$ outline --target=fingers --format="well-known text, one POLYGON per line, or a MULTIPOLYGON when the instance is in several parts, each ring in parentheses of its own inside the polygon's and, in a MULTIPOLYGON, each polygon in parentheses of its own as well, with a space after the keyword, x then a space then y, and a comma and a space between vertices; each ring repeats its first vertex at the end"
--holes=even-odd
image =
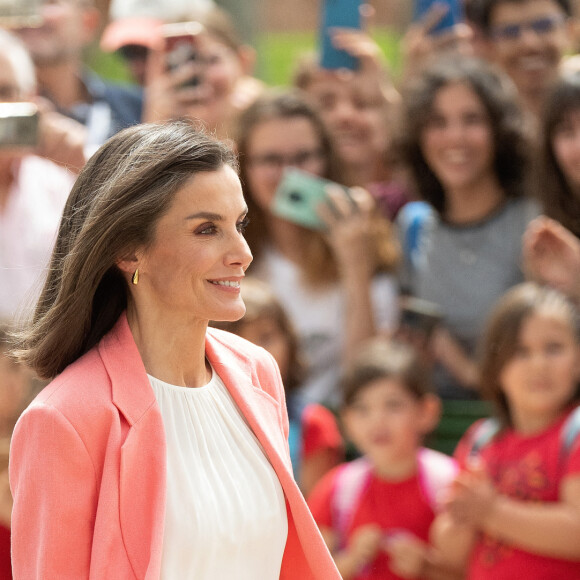
POLYGON ((419 29, 424 33, 427 34, 433 30, 442 20, 449 10, 448 6, 441 2, 435 2, 424 15, 415 25, 419 29))
POLYGON ((382 53, 380 48, 376 42, 366 33, 357 29, 341 28, 338 27, 331 30, 332 40, 333 46, 338 49, 343 50, 353 57, 363 61, 371 62, 377 66, 381 64, 382 53))

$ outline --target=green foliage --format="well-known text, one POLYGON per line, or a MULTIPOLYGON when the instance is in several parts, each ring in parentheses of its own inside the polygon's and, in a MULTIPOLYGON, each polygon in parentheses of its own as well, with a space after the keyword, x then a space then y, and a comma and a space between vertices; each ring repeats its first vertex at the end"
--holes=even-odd
MULTIPOLYGON (((291 81, 292 72, 297 58, 303 53, 316 50, 317 38, 315 32, 279 32, 275 33, 265 33, 259 37, 256 46, 258 57, 256 75, 269 85, 278 86, 288 85, 291 81)), ((87 59, 90 67, 105 78, 119 82, 130 82, 130 75, 121 58, 114 54, 104 53, 96 47, 89 52, 87 59)), ((373 37, 381 47, 390 66, 392 74, 396 77, 400 68, 400 56, 399 47, 400 35, 386 29, 374 30, 373 37)))

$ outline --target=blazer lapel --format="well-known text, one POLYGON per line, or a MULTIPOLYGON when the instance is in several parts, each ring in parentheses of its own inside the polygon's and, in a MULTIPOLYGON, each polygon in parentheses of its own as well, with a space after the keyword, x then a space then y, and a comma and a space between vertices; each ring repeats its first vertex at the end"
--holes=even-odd
POLYGON ((111 332, 104 337, 99 346, 100 354, 111 380, 113 402, 125 418, 129 427, 120 450, 119 512, 121 529, 129 558, 138 579, 157 580, 160 574, 165 510, 166 480, 166 455, 164 427, 160 411, 124 313, 111 332))
POLYGON ((245 419, 262 446, 267 456, 278 475, 282 480, 288 475, 292 478, 287 446, 281 426, 281 413, 285 412, 278 401, 261 389, 250 360, 243 354, 228 348, 218 341, 209 332, 206 336, 206 356, 225 384, 245 419))

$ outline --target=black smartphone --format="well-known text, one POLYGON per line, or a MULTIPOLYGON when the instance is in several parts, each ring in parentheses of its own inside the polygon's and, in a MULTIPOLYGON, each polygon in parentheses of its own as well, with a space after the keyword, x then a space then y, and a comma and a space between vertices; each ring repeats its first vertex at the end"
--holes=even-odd
POLYGON ((440 21, 430 29, 429 34, 439 34, 448 30, 464 20, 462 2, 462 0, 415 0, 414 13, 414 21, 418 21, 422 20, 435 4, 442 4, 447 7, 447 11, 442 17, 440 21))
POLYGON ((401 319, 400 324, 414 330, 418 330, 425 334, 427 338, 431 336, 433 332, 440 322, 443 315, 441 308, 436 304, 432 302, 414 297, 406 296, 401 299, 401 319))
POLYGON ((190 22, 184 22, 172 23, 164 25, 162 30, 164 41, 164 48, 167 70, 174 70, 190 62, 195 62, 199 64, 200 71, 182 85, 192 87, 198 86, 202 83, 203 79, 202 71, 203 61, 200 55, 199 44, 199 35, 203 30, 203 26, 198 22, 192 21, 190 22))
POLYGON ((335 48, 332 43, 331 28, 348 28, 361 29, 361 20, 360 7, 363 0, 323 0, 319 34, 320 36, 320 67, 327 69, 339 69, 344 68, 354 70, 358 69, 358 59, 352 56, 345 51, 335 48))
POLYGON ((27 102, 11 102, 7 103, 0 103, 0 148, 4 149, 9 148, 35 148, 38 142, 38 131, 39 119, 37 106, 33 103, 27 102))

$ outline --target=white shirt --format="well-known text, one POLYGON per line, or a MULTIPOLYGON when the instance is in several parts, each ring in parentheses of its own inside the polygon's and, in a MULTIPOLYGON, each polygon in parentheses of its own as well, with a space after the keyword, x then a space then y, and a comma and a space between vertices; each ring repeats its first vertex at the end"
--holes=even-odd
POLYGON ((15 177, 4 211, 0 212, 0 319, 9 320, 17 319, 32 307, 42 286, 64 206, 75 179, 75 175, 46 159, 30 155, 23 158, 20 163, 15 165, 14 173, 15 177))
MULTIPOLYGON (((326 403, 336 407, 340 402, 339 382, 343 358, 345 339, 346 297, 342 286, 338 283, 313 288, 304 283, 302 271, 297 265, 272 248, 267 248, 259 264, 252 268, 252 274, 269 284, 286 311, 299 337, 300 348, 307 365, 307 374, 302 386, 302 393, 306 402, 326 403)), ((370 289, 375 321, 377 329, 388 331, 396 329, 399 314, 398 303, 398 288, 396 278, 388 274, 379 274, 373 278, 370 289)))
POLYGON ((211 381, 203 387, 191 388, 171 385, 148 376, 162 413, 167 445, 167 491, 161 580, 258 580, 278 580, 288 531, 288 525, 284 494, 277 476, 265 455, 256 437, 248 426, 220 377, 214 371, 211 381))

